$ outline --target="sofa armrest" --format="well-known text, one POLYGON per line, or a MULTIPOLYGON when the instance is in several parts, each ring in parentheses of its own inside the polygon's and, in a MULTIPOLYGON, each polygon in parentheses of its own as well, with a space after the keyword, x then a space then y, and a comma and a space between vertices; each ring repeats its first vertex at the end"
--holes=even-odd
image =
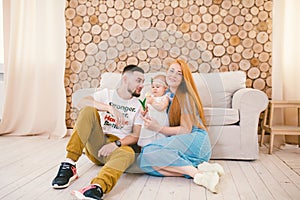
POLYGON ((234 93, 232 101, 232 108, 240 110, 246 114, 259 113, 265 110, 268 104, 268 99, 267 95, 263 92, 259 90, 250 88, 243 88, 234 93))
POLYGON ((254 158, 258 158, 258 129, 259 119, 260 113, 266 109, 268 104, 268 99, 267 95, 263 92, 259 90, 250 88, 243 88, 234 93, 232 101, 232 108, 238 109, 239 113, 240 120, 239 122, 241 134, 240 135, 240 148, 241 152, 248 152, 248 154, 252 154, 254 158))

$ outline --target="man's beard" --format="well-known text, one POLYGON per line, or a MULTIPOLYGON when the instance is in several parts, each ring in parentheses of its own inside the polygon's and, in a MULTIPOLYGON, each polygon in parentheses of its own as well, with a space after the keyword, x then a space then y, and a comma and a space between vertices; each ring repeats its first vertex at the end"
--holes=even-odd
POLYGON ((136 93, 135 90, 132 94, 133 97, 140 97, 140 93, 136 93))
POLYGON ((128 89, 128 92, 134 97, 140 97, 140 93, 137 93, 136 90, 132 91, 128 89))

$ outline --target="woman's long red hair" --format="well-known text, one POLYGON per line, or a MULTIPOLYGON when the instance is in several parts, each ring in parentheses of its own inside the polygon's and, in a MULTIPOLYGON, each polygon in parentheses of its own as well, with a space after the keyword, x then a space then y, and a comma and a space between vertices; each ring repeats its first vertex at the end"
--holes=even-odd
POLYGON ((192 74, 186 62, 178 59, 173 62, 170 65, 174 63, 178 63, 181 67, 183 77, 182 81, 177 89, 173 100, 169 110, 169 118, 170 126, 179 126, 183 112, 185 113, 184 117, 189 117, 193 125, 203 129, 205 129, 205 120, 203 108, 198 91, 197 90, 196 85, 192 76, 192 74), (200 122, 197 116, 197 112, 198 113, 202 122, 200 122))

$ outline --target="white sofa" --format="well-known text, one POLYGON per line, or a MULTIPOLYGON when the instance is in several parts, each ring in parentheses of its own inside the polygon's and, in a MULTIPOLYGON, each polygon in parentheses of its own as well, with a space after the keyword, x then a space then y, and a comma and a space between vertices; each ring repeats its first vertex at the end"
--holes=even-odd
MULTIPOLYGON (((250 160, 254 160, 258 158, 258 132, 257 134, 260 113, 267 108, 268 100, 267 96, 264 92, 250 88, 246 88, 245 84, 246 78, 245 72, 239 71, 235 71, 231 72, 205 73, 192 73, 197 86, 204 107, 205 115, 208 126, 208 132, 210 137, 212 148, 212 159, 227 159, 250 160)), ((121 76, 119 73, 104 73, 101 77, 100 85, 99 89, 106 88, 116 88, 121 76)), ((80 99, 84 96, 89 95, 97 89, 93 88, 82 89, 75 92, 72 97, 73 107, 75 107, 80 99)), ((150 89, 150 78, 158 73, 147 73, 145 76, 145 86, 142 93, 142 97, 150 89)))

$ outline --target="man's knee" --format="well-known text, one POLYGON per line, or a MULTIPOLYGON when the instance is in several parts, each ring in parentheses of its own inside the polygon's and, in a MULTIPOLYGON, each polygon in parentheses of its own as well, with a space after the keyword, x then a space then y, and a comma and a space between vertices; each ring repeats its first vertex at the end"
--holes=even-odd
POLYGON ((87 106, 85 107, 80 110, 80 114, 83 115, 93 114, 98 111, 97 110, 97 109, 93 107, 89 106, 87 106))
POLYGON ((135 153, 133 149, 129 146, 122 146, 120 147, 115 151, 119 154, 119 155, 125 159, 127 159, 125 160, 131 164, 135 161, 135 153))

